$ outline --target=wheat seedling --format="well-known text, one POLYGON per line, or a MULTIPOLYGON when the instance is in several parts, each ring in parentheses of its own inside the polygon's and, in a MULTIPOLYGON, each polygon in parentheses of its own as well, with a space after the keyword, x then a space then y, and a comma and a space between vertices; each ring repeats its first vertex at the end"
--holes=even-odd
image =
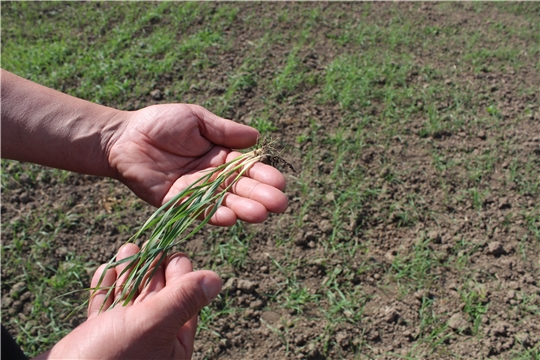
MULTIPOLYGON (((121 304, 125 306, 133 299, 139 290, 148 284, 164 259, 166 259, 168 251, 174 246, 188 239, 201 229, 211 218, 221 204, 226 194, 235 183, 257 162, 264 162, 274 166, 281 161, 292 169, 292 166, 278 156, 270 154, 271 148, 269 144, 260 144, 257 149, 243 154, 227 163, 208 171, 199 179, 155 211, 155 212, 128 242, 138 243, 144 233, 151 230, 151 234, 138 253, 127 258, 117 261, 115 256, 108 263, 96 287, 92 289, 91 297, 101 290, 107 289, 106 300, 112 295, 117 284, 107 287, 100 287, 106 271, 126 262, 127 266, 124 272, 130 272, 120 293, 116 298, 111 307, 121 304), (201 216, 205 217, 197 226, 190 230, 190 225, 201 216)), ((105 304, 104 300, 101 310, 105 304)))

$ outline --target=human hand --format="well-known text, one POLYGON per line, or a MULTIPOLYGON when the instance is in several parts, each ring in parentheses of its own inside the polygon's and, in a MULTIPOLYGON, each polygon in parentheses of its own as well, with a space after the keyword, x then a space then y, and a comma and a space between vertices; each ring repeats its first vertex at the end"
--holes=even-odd
MULTIPOLYGON (((148 285, 126 306, 119 305, 111 309, 100 312, 107 290, 102 290, 90 299, 88 310, 88 319, 59 342, 49 351, 41 355, 36 359, 190 359, 192 355, 197 324, 197 313, 219 293, 222 284, 218 275, 210 271, 192 271, 191 261, 183 254, 175 253, 167 258, 160 267, 148 285)), ((120 275, 128 264, 122 264, 108 271, 103 279, 101 287, 111 286, 118 279, 113 297, 107 301, 103 309, 107 309, 121 292, 121 286, 129 273, 120 275)), ((117 259, 121 260, 137 253, 139 249, 135 244, 126 244, 118 252, 117 259)), ((103 264, 93 276, 91 287, 96 287, 105 267, 103 264)))
MULTIPOLYGON (((200 106, 183 104, 171 104, 155 105, 133 112, 123 111, 90 102, 56 91, 1 69, 2 101, 1 111, 2 123, 1 154, 3 158, 13 159, 86 174, 111 177, 123 182, 142 199, 155 206, 161 206, 202 176, 201 172, 223 164, 240 155, 230 149, 244 149, 255 144, 259 135, 255 129, 218 117, 200 106)), ((287 198, 282 191, 285 186, 285 179, 280 172, 268 165, 256 162, 231 189, 210 221, 213 225, 231 226, 239 219, 249 222, 263 222, 270 212, 280 213, 287 208, 287 198)))
MULTIPOLYGON (((223 164, 237 157, 239 153, 230 150, 246 148, 255 144, 259 135, 255 129, 218 117, 200 106, 184 104, 166 104, 152 106, 130 113, 130 116, 111 139, 108 148, 108 160, 117 178, 124 183, 141 198, 155 206, 160 206, 200 177, 203 171, 223 164)), ((237 219, 254 223, 265 221, 269 212, 277 213, 282 212, 287 208, 287 198, 282 191, 285 186, 285 179, 279 171, 268 165, 257 163, 233 187, 231 193, 227 194, 221 206, 213 216, 210 223, 215 225, 226 226, 233 225, 237 219)))

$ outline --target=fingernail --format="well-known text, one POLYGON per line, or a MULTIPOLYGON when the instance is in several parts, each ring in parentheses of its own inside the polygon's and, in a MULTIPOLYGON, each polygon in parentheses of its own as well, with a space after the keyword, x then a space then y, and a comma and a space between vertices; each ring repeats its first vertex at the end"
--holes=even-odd
POLYGON ((210 301, 211 301, 218 295, 221 290, 222 283, 219 277, 213 276, 205 276, 201 279, 200 284, 209 302, 210 301))

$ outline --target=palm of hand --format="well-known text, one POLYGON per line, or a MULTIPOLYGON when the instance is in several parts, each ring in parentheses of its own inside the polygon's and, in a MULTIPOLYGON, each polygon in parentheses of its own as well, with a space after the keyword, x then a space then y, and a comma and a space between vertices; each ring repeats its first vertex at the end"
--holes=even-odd
MULTIPOLYGON (((155 206, 160 206, 201 176, 201 171, 218 166, 239 155, 230 148, 244 148, 254 145, 259 133, 253 128, 220 118, 199 106, 183 104, 168 104, 148 107, 132 113, 131 117, 114 142, 109 151, 109 162, 116 171, 118 179, 123 182, 142 199, 155 206)), ((283 212, 287 205, 287 199, 281 191, 286 184, 281 172, 262 164, 258 164, 248 172, 247 177, 238 183, 211 220, 214 225, 233 225, 238 218, 250 222, 262 222, 267 216, 267 212, 283 212)))
POLYGON ((211 151, 214 144, 203 136, 204 129, 198 116, 193 110, 193 106, 180 104, 170 105, 152 106, 133 113, 124 131, 111 149, 110 154, 110 162, 117 170, 121 180, 143 199, 154 205, 158 206, 164 203, 170 195, 171 189, 177 183, 182 182, 184 176, 223 163, 226 155, 224 151, 211 151))

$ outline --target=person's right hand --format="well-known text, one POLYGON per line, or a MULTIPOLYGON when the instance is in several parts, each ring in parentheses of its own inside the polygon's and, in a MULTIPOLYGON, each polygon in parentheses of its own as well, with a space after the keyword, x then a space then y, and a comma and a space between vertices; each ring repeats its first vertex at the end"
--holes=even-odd
MULTIPOLYGON (((112 309, 100 311, 107 290, 102 290, 90 300, 88 311, 88 320, 75 329, 47 352, 37 358, 42 359, 154 359, 190 359, 193 352, 198 312, 215 298, 221 290, 221 280, 218 275, 211 271, 199 271, 193 272, 190 260, 184 254, 176 253, 169 257, 156 273, 147 287, 127 306, 119 305, 112 309)), ((120 291, 120 287, 128 274, 120 275, 126 264, 108 270, 103 280, 101 287, 111 286, 118 278, 116 296, 120 291)), ((118 251, 117 261, 135 254, 139 249, 135 244, 126 244, 118 251)), ((96 286, 104 270, 104 264, 94 274, 91 286, 96 286)), ((105 310, 115 299, 111 298, 105 304, 105 310)))

